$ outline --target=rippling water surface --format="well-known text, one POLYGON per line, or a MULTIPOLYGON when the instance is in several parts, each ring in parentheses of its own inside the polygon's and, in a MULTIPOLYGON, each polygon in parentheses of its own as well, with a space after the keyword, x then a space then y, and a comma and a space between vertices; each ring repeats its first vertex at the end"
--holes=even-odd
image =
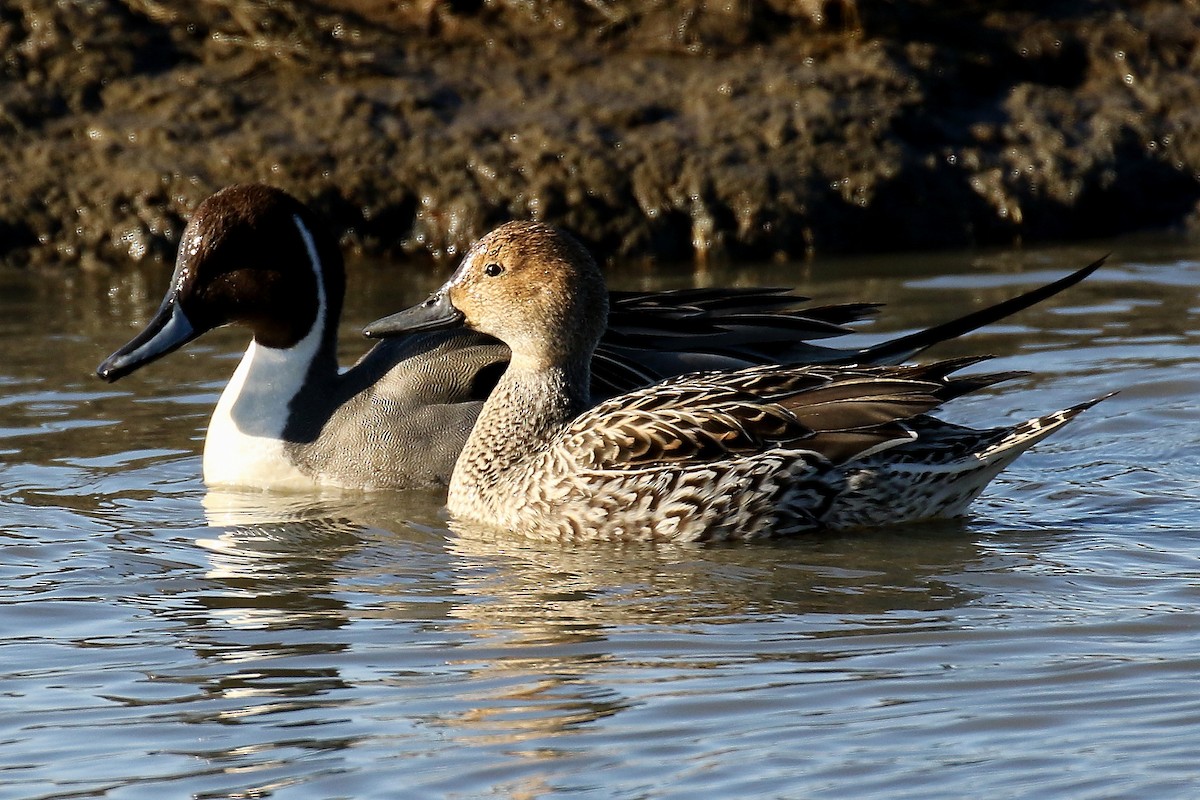
MULTIPOLYGON (((554 546, 449 533, 436 494, 282 496, 206 493, 198 456, 208 413, 246 342, 240 331, 219 331, 111 387, 90 376, 96 364, 147 320, 166 284, 166 274, 29 276, 0 272, 0 743, 0 797, 779 797, 1194 797, 1200 795, 1200 332, 1200 261, 1193 246, 1159 240, 1124 240, 1105 269, 1065 296, 930 355, 997 354, 992 366, 1034 374, 953 405, 953 419, 980 424, 1029 416, 1122 390, 1011 467, 961 521, 749 546, 554 546)), ((889 308, 860 338, 920 327, 1055 277, 1107 250, 1108 246, 840 261, 659 277, 659 283, 792 283, 820 300, 883 300, 889 308)), ((421 296, 434 276, 397 288, 395 273, 361 266, 352 272, 345 354, 361 353, 355 327, 421 296)), ((612 272, 616 286, 655 286, 650 275, 631 268, 612 272)))

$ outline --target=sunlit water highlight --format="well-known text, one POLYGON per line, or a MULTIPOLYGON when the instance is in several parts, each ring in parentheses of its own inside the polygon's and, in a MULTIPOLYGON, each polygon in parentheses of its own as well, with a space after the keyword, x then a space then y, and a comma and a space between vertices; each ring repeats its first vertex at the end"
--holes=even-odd
MULTIPOLYGON (((277 496, 205 492, 198 455, 207 416, 245 343, 241 333, 223 330, 109 388, 89 373, 155 309, 166 275, 0 275, 0 693, 0 797, 888 797, 1193 797, 1200 793, 1200 538, 1196 500, 1200 469, 1200 262, 1187 244, 1133 239, 1116 243, 1111 264, 1068 295, 930 355, 998 354, 991 366, 1034 374, 954 405, 954 419, 979 424, 1018 419, 1121 390, 1009 469, 961 521, 751 546, 560 546, 449 533, 436 494, 277 496)), ((882 300, 889 306, 863 339, 929 324, 1060 275, 1107 249, 1077 247, 1027 252, 818 262, 808 267, 716 268, 698 281, 791 284, 823 301, 882 300)), ((435 276, 396 288, 395 272, 360 267, 353 272, 345 353, 361 352, 354 328, 421 296, 435 276)), ((663 281, 629 268, 614 272, 614 283, 631 288, 663 281)))

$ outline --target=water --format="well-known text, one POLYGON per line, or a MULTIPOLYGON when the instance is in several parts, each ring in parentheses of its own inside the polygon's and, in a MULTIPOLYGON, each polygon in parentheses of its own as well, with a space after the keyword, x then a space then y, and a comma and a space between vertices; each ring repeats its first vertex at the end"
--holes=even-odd
MULTIPOLYGON (((156 308, 166 275, 0 275, 0 694, 0 797, 844 798, 1195 797, 1200 790, 1200 537, 1195 497, 1200 479, 1199 262, 1188 245, 1156 239, 1115 242, 1112 263, 1068 295, 936 354, 997 353, 995 366, 1034 374, 954 405, 953 418, 978 423, 1017 419, 1122 390, 1010 468, 964 520, 752 546, 557 546, 449 534, 436 494, 271 496, 206 492, 197 475, 205 421, 245 342, 238 332, 219 331, 110 388, 89 373, 156 308)), ((716 268, 698 280, 788 283, 825 300, 878 299, 890 304, 874 331, 910 330, 1056 276, 1107 249, 1091 246, 1004 253, 819 262, 811 267, 716 268)), ((360 266, 352 275, 346 354, 361 350, 354 327, 417 298, 436 282, 430 275, 398 288, 392 273, 360 266)), ((614 280, 627 288, 655 283, 645 271, 627 267, 614 280)))

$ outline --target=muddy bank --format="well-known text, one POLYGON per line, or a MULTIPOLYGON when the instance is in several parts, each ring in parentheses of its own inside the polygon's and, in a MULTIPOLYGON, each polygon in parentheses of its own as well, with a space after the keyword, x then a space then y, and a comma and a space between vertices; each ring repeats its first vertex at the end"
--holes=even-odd
POLYGON ((373 254, 452 257, 492 225, 512 217, 534 217, 567 226, 609 257, 797 257, 811 252, 948 246, 1096 236, 1143 228, 1200 226, 1200 2, 1185 0, 964 3, 906 0, 883 4, 838 0, 759 0, 634 2, 371 0, 177 3, 155 0, 0 0, 0 109, 0 259, 13 264, 97 266, 171 257, 188 210, 210 192, 235 181, 265 181, 287 188, 319 208, 350 249, 373 254))

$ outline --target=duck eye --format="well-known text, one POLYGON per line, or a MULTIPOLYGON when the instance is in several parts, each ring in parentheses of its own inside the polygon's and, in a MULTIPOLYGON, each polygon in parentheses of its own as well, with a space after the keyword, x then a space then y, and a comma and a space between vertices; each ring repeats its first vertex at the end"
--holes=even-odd
POLYGON ((485 274, 490 277, 498 276, 504 272, 504 267, 498 263, 492 262, 485 265, 484 270, 485 274))

